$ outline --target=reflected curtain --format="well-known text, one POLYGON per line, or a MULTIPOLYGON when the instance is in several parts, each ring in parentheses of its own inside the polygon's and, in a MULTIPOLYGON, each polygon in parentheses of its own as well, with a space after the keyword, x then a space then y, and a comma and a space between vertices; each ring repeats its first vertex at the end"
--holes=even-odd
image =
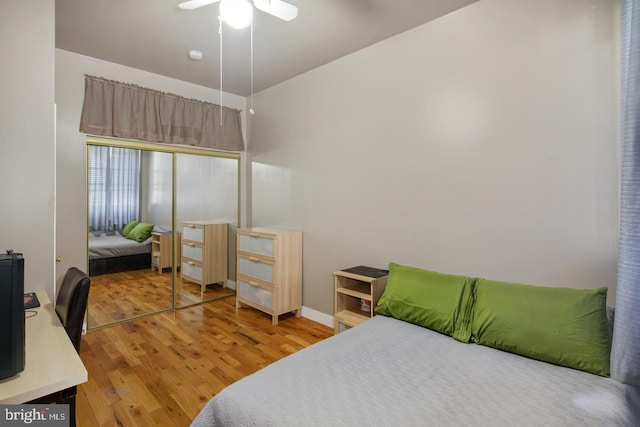
POLYGON ((615 318, 611 357, 611 376, 618 381, 640 387, 640 0, 623 0, 621 4, 622 10, 621 28, 622 32, 621 47, 622 70, 621 93, 622 139, 620 234, 615 318))
POLYGON ((140 219, 141 189, 141 155, 140 150, 113 147, 89 146, 88 186, 89 214, 89 231, 110 231, 119 230, 128 222, 133 219, 140 219))
POLYGON ((85 94, 80 124, 80 131, 88 134, 146 141, 180 144, 230 151, 245 151, 241 128, 240 111, 215 104, 200 101, 137 86, 85 75, 85 94))

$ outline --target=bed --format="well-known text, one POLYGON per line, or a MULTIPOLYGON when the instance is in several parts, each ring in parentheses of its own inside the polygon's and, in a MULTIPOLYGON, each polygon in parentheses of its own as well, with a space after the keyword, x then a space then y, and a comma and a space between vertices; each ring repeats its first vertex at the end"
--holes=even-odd
POLYGON ((103 233, 97 236, 93 233, 89 233, 89 275, 92 276, 111 273, 141 269, 150 268, 151 264, 151 237, 141 242, 125 238, 118 232, 112 235, 108 235, 103 233))
MULTIPOLYGON (((539 360, 471 342, 462 342, 445 333, 386 315, 377 315, 362 324, 286 357, 227 387, 209 401, 193 421, 192 426, 478 426, 640 426, 640 395, 638 389, 592 373, 539 360)), ((475 287, 470 300, 481 306, 482 293, 475 293, 475 287)), ((392 285, 392 268, 385 295, 392 285)), ((531 306, 531 295, 527 294, 526 305, 531 306)))

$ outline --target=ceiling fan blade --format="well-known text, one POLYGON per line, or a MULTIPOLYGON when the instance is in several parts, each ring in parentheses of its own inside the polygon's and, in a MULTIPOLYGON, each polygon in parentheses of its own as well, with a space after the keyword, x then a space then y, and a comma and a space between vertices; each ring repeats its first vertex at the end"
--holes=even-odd
POLYGON ((178 7, 182 9, 189 10, 194 9, 214 3, 215 3, 221 0, 190 0, 178 4, 178 7))
POLYGON ((270 14, 279 18, 285 21, 290 21, 297 17, 298 11, 297 7, 284 1, 280 0, 253 0, 255 7, 260 10, 270 14))

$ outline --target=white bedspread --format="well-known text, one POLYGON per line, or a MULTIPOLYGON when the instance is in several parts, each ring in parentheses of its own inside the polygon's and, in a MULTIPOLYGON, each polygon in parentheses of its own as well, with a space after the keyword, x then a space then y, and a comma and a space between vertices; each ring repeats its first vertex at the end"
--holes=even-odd
POLYGON ((194 421, 193 426, 492 426, 639 426, 640 420, 633 410, 639 410, 638 389, 623 385, 611 379, 530 359, 474 344, 464 344, 444 335, 389 317, 377 316, 363 324, 285 358, 226 388, 209 402, 194 421))

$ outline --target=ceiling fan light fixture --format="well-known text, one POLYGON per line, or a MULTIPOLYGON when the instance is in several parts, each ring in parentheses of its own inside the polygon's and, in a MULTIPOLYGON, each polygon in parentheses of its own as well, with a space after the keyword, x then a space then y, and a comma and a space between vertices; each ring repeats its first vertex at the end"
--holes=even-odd
POLYGON ((246 0, 222 0, 220 4, 220 13, 221 19, 234 28, 239 29, 246 28, 251 22, 253 9, 250 3, 246 0))

